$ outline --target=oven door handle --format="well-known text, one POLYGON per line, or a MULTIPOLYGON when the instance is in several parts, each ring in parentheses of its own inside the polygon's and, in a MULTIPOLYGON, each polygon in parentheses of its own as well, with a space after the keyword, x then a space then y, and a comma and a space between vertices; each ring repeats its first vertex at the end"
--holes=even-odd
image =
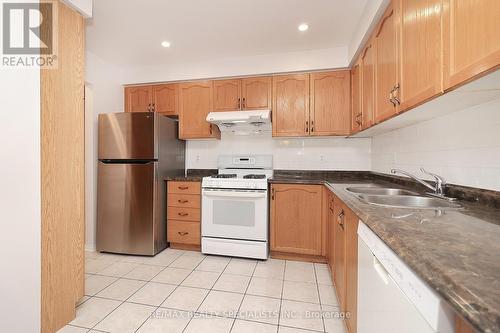
POLYGON ((267 192, 247 192, 225 191, 210 191, 204 190, 203 192, 203 196, 212 197, 236 198, 265 198, 267 194, 267 192))

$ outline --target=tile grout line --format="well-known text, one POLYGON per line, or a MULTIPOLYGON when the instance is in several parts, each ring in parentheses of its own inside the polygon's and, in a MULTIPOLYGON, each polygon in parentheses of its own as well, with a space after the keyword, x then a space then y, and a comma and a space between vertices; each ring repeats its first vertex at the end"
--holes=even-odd
MULTIPOLYGON (((122 305, 136 293, 145 285, 149 282, 145 282, 144 285, 137 290, 124 300, 116 307, 109 313, 92 327, 89 329, 92 330, 98 325, 102 322, 122 305)), ((167 266, 166 266, 159 272, 155 275, 155 276, 159 274, 165 270, 172 263, 180 257, 183 253, 181 253, 167 266)), ((121 277, 115 281, 107 287, 103 289, 103 290, 107 288, 118 281, 119 280, 123 278, 121 277)), ((94 296, 94 297, 103 299, 101 298, 103 297, 98 297, 94 296)), ((120 262, 122 261, 118 261, 116 262, 120 262)))
POLYGON ((284 265, 283 274, 283 278, 281 291, 280 296, 280 303, 278 319, 278 326, 277 330, 279 333, 279 329, 281 320, 281 314, 283 299, 283 295, 285 282, 285 278, 287 265, 287 260, 284 260, 285 264, 284 265))
MULTIPOLYGON (((214 283, 198 306, 195 311, 192 311, 193 314, 190 319, 186 325, 183 329, 182 332, 186 332, 185 331, 193 319, 195 314, 198 314, 198 311, 201 306, 211 292, 213 288, 219 279, 225 271, 229 265, 233 258, 230 258, 223 270, 219 274, 219 275, 214 283)), ((207 256, 202 262, 207 258, 209 257, 207 256)), ((198 265, 194 268, 196 269, 199 265, 198 265)))
POLYGON ((239 317, 239 312, 247 294, 248 289, 250 285, 250 283, 252 279, 258 264, 258 262, 257 260, 254 267, 246 288, 241 301, 238 308, 236 312, 236 317, 235 317, 233 322, 229 331, 229 333, 233 330, 235 322, 239 317))
POLYGON ((313 264, 313 268, 316 282, 316 286, 318 294, 319 303, 320 307, 320 311, 321 319, 323 326, 323 331, 326 332, 326 328, 324 319, 323 310, 323 306, 320 292, 316 268, 316 264, 314 262, 313 264))
MULTIPOLYGON (((188 274, 172 291, 160 304, 159 306, 155 307, 155 310, 150 314, 156 313, 161 307, 161 306, 169 296, 177 290, 181 285, 195 270, 207 257, 206 256, 190 271, 192 272, 188 274)), ((144 320, 134 332, 134 333, 139 331, 142 326, 150 319, 151 315, 144 320)), ((185 251, 180 255, 167 266, 162 272, 168 267, 172 268, 176 268, 169 266, 172 264, 178 259, 186 253, 186 251, 185 251)), ((189 320, 183 330, 185 329, 191 320, 189 320)), ((158 274, 162 273, 161 272, 154 276, 156 277, 158 274)), ((178 311, 182 311, 180 310, 175 310, 178 311)))

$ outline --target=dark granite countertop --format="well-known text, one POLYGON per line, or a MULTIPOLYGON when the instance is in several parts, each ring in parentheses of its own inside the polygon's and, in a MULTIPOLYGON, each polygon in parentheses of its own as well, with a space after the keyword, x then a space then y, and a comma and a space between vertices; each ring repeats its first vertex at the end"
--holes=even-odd
POLYGON ((167 177, 163 180, 168 181, 178 181, 195 182, 201 182, 202 178, 201 176, 170 176, 172 177, 167 177))
POLYGON ((418 209, 389 208, 371 205, 363 202, 344 189, 350 186, 363 184, 379 186, 404 187, 389 181, 375 178, 371 176, 351 174, 300 175, 280 174, 276 174, 270 183, 324 184, 340 199, 411 268, 425 281, 463 317, 480 332, 500 332, 500 209, 475 203, 460 201, 464 206, 464 210, 448 210, 442 211, 418 209))
POLYGON ((202 178, 205 177, 213 175, 218 173, 218 169, 188 169, 186 173, 186 175, 183 175, 167 177, 163 180, 168 181, 182 181, 201 182, 202 178))

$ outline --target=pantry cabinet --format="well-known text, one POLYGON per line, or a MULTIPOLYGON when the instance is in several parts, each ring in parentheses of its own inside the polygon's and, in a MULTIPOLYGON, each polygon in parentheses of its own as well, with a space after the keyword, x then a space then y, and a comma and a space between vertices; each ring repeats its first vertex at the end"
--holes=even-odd
POLYGON ((375 123, 381 122, 395 115, 398 111, 398 107, 400 103, 400 87, 398 75, 398 46, 397 48, 398 14, 396 1, 392 1, 383 16, 380 23, 375 32, 375 81, 376 85, 375 94, 375 123))
POLYGON ((399 79, 400 85, 399 94, 401 103, 399 111, 404 111, 420 104, 442 93, 441 29, 441 0, 401 0, 400 5, 400 34, 399 51, 400 57, 399 61, 400 67, 399 79))
POLYGON ((312 136, 318 136, 349 135, 351 127, 350 94, 350 71, 332 71, 332 72, 310 73, 310 130, 309 134, 312 136))
POLYGON ((444 69, 443 78, 445 90, 449 90, 478 76, 498 67, 500 63, 500 0, 443 0, 443 51, 444 69))
POLYGON ((213 91, 214 111, 229 111, 246 110, 271 109, 271 77, 252 77, 241 79, 219 80, 214 81, 213 91))
POLYGON ((167 116, 178 116, 178 98, 179 96, 177 84, 162 84, 160 85, 134 86, 130 87, 125 87, 124 93, 125 99, 125 112, 157 112, 167 116))
POLYGON ((322 223, 322 197, 323 185, 276 184, 272 184, 271 189, 271 224, 270 229, 271 255, 275 257, 292 256, 297 255, 322 256, 322 251, 323 228, 322 223))
POLYGON ((373 119, 375 106, 375 58, 374 43, 373 38, 370 39, 362 52, 360 68, 361 68, 361 93, 362 91, 361 106, 362 113, 361 120, 362 124, 361 125, 362 129, 370 128, 374 123, 373 119))
POLYGON ((220 138, 220 133, 219 129, 206 121, 207 114, 212 111, 213 104, 212 97, 212 81, 197 81, 197 82, 182 83, 179 88, 179 135, 181 139, 219 138, 220 138))
POLYGON ((125 99, 124 104, 126 112, 151 112, 152 110, 153 97, 152 90, 152 86, 134 86, 132 87, 125 87, 124 93, 125 99))
POLYGON ((277 76, 273 77, 273 91, 272 120, 273 135, 282 137, 291 136, 304 136, 309 135, 310 124, 309 121, 309 74, 296 74, 292 75, 277 76))

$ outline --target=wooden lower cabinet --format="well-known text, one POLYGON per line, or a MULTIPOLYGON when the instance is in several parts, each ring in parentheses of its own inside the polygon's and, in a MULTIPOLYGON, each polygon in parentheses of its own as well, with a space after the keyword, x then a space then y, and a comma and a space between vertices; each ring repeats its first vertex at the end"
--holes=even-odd
POLYGON ((357 266, 358 262, 357 243, 357 236, 358 218, 346 205, 331 192, 328 190, 329 213, 327 230, 328 234, 327 241, 327 261, 331 272, 341 311, 344 312, 346 317, 345 322, 349 333, 355 333, 357 330, 357 266))
POLYGON ((172 248, 178 248, 192 250, 199 250, 201 242, 201 182, 167 181, 167 240, 172 248))
POLYGON ((271 255, 274 257, 294 257, 306 259, 310 258, 317 261, 321 261, 323 246, 323 212, 322 207, 323 185, 274 184, 271 187, 271 255))

